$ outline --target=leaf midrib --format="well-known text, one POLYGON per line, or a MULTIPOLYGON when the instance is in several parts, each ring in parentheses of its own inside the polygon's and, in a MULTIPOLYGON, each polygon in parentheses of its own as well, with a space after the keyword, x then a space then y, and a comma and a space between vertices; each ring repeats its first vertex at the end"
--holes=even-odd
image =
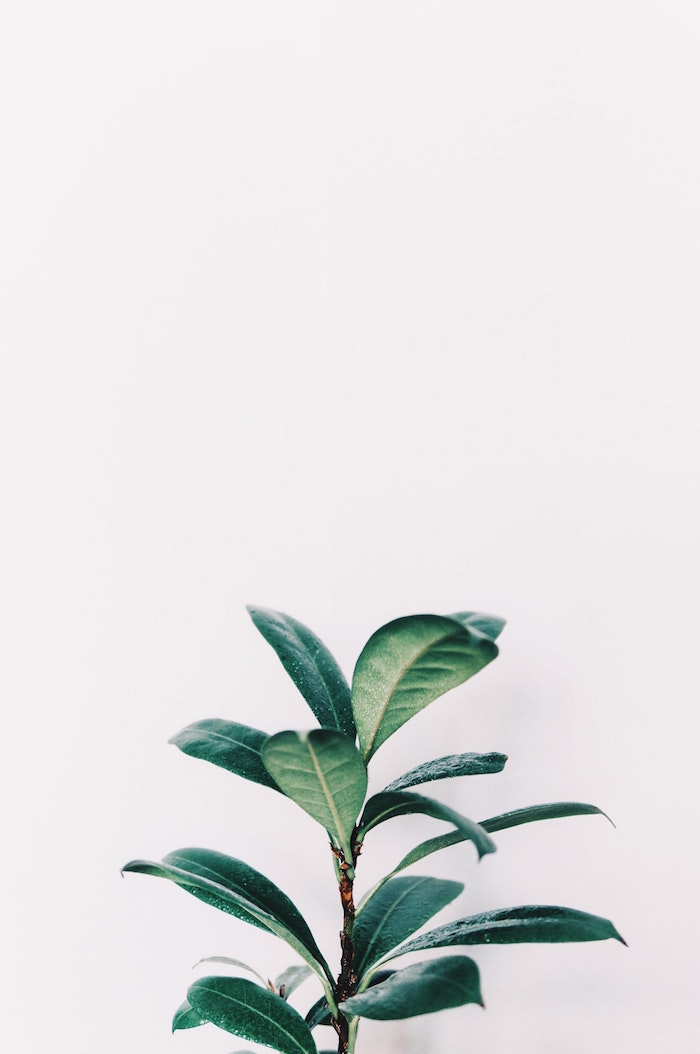
MULTIPOLYGON (((255 1014, 266 1022, 270 1023, 286 1035, 295 1045, 298 1049, 306 1054, 308 1054, 308 1048, 301 1045, 297 1039, 290 1033, 276 1020, 268 1016, 249 1004, 226 993, 223 993, 207 986, 200 982, 198 988, 216 996, 219 998, 227 1000, 255 1014)), ((248 1036, 244 1038, 252 1039, 252 1037, 248 1036)), ((253 1042, 259 1042, 256 1038, 253 1042)))

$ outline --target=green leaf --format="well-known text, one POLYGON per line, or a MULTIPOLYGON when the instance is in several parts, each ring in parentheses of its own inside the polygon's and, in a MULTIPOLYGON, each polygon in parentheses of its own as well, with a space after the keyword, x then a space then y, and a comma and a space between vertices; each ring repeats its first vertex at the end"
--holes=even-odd
POLYGON ((354 740, 356 735, 349 686, 336 660, 320 639, 303 624, 283 613, 263 608, 249 606, 248 611, 257 629, 276 652, 288 674, 306 701, 322 727, 340 731, 354 740))
POLYGON ((604 812, 594 805, 576 802, 558 802, 530 806, 515 810, 481 821, 480 825, 491 834, 495 832, 526 823, 547 819, 563 818, 577 815, 596 814, 602 815, 612 823, 609 817, 604 812))
POLYGON ((188 1029, 200 1026, 207 1023, 207 1019, 203 1017, 196 1011, 186 999, 176 1011, 172 1020, 172 1032, 188 1029))
POLYGON ((466 627, 481 633, 492 641, 495 641, 500 635, 506 624, 506 620, 500 617, 491 615, 472 612, 460 612, 456 613, 452 613, 449 617, 459 622, 466 627))
POLYGON ((362 841, 370 829, 393 817, 417 813, 423 814, 451 823, 461 832, 464 838, 473 841, 480 858, 484 855, 495 851, 496 847, 493 841, 480 825, 435 800, 408 791, 385 791, 371 797, 366 804, 359 826, 358 840, 362 841))
POLYGON ((205 1018, 226 1031, 247 1040, 269 1047, 283 1054, 316 1054, 316 1048, 310 1031, 303 1019, 291 1006, 274 993, 246 979, 227 977, 207 977, 195 982, 188 990, 187 997, 191 1005, 205 1018))
POLYGON ((243 862, 211 850, 191 848, 176 851, 165 857, 162 863, 140 860, 134 860, 124 866, 123 871, 147 874, 168 879, 199 899, 225 912, 282 938, 325 980, 333 981, 332 975, 303 917, 289 898, 265 876, 243 862))
POLYGON ((408 953, 443 947, 491 944, 579 942, 613 939, 626 943, 609 920, 579 910, 556 906, 527 905, 485 912, 446 924, 408 941, 386 957, 387 961, 408 953))
POLYGON ((472 1003, 483 1005, 478 968, 475 962, 466 956, 448 956, 432 961, 419 963, 398 971, 382 983, 348 999, 343 1005, 343 1013, 379 1020, 393 1020, 407 1018, 472 1003))
POLYGON ((468 753, 450 755, 426 762, 410 770, 386 786, 384 791, 402 790, 424 783, 443 779, 463 776, 496 773, 502 771, 507 760, 507 755, 492 752, 484 754, 468 753))
POLYGON ((353 932, 353 940, 355 953, 354 968, 359 977, 387 952, 398 945, 458 896, 465 889, 462 883, 423 876, 395 878, 388 882, 358 909, 353 932))
POLYGON ((352 704, 363 756, 366 762, 383 742, 402 725, 436 698, 467 680, 495 658, 498 653, 496 645, 479 629, 466 625, 457 617, 429 615, 417 615, 397 619, 376 631, 366 644, 356 664, 352 685, 352 704))
POLYGON ((283 992, 282 998, 287 999, 297 987, 305 981, 312 973, 311 969, 306 965, 292 965, 280 974, 273 982, 276 990, 281 993, 283 992))
POLYGON ((205 719, 187 726, 168 740, 187 755, 207 761, 244 778, 274 789, 278 789, 262 763, 261 749, 268 737, 268 733, 243 725, 218 719, 205 719))
MULTIPOLYGON (((211 956, 199 959, 194 968, 205 963, 214 963, 227 965, 242 969, 252 974, 259 979, 263 986, 267 986, 268 982, 259 972, 245 963, 239 960, 225 956, 211 956)), ((302 969, 310 969, 307 967, 299 967, 302 969)))
POLYGON ((305 1016, 305 1020, 309 1028, 312 1029, 321 1025, 326 1025, 330 1026, 332 1023, 331 1015, 326 997, 322 996, 314 1003, 305 1016))
POLYGON ((367 785, 367 773, 361 757, 352 740, 339 732, 323 729, 317 729, 310 732, 283 732, 271 737, 263 747, 263 762, 280 789, 327 830, 337 845, 341 847, 347 860, 350 864, 353 858, 351 844, 352 832, 365 797, 367 785))

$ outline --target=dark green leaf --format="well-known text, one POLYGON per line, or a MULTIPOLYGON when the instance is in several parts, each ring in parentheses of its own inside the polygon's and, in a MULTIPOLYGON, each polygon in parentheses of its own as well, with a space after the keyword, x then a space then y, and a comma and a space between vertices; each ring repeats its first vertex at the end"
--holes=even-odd
POLYGON ((187 755, 207 761, 249 780, 277 790, 276 785, 262 763, 261 749, 268 736, 265 732, 243 725, 218 719, 206 719, 191 724, 172 737, 169 742, 175 745, 187 755))
POLYGON ((309 1028, 312 1029, 321 1025, 332 1025, 331 1015, 325 995, 322 996, 314 1003, 305 1016, 305 1020, 309 1028))
POLYGON ((464 887, 461 883, 423 876, 394 878, 381 887, 370 899, 366 899, 357 913, 353 934, 355 957, 354 969, 359 977, 388 951, 394 948, 422 926, 463 891, 464 887))
MULTIPOLYGON (((211 956, 200 959, 195 965, 196 967, 205 963, 214 963, 227 965, 244 970, 252 974, 257 977, 263 986, 267 986, 267 980, 253 968, 247 964, 239 960, 225 956, 211 956)), ((310 969, 307 967, 301 967, 304 969, 310 969)))
POLYGON ((495 844, 481 826, 439 802, 429 798, 406 791, 385 791, 373 796, 368 800, 359 824, 358 838, 361 842, 369 830, 381 823, 394 817, 416 813, 423 814, 451 823, 463 834, 464 838, 473 842, 480 857, 496 850, 495 844))
POLYGON ((471 959, 464 956, 448 956, 432 961, 419 963, 395 973, 385 981, 347 1000, 343 1005, 343 1011, 357 1016, 381 1020, 393 1020, 411 1017, 472 1003, 483 1005, 477 965, 471 959))
POLYGON ((367 642, 356 664, 352 686, 352 705, 363 756, 366 762, 383 742, 402 725, 436 698, 467 680, 495 658, 498 652, 496 645, 478 629, 471 629, 456 618, 431 615, 417 615, 398 619, 380 628, 367 642))
POLYGON ((291 1006, 271 991, 243 978, 223 977, 207 977, 195 982, 188 990, 187 998, 192 1006, 205 1018, 226 1031, 250 1041, 269 1047, 283 1054, 316 1054, 316 1048, 310 1031, 303 1019, 291 1006))
POLYGON ((206 1018, 202 1018, 200 1014, 192 1008, 189 1002, 186 999, 176 1011, 172 1020, 172 1032, 179 1030, 189 1029, 200 1026, 206 1023, 206 1018))
POLYGON ((481 913, 444 925, 408 941, 387 957, 387 961, 407 953, 443 947, 490 944, 579 942, 613 939, 626 943, 609 920, 574 909, 556 906, 526 905, 481 913))
POLYGON ((463 776, 496 773, 502 771, 507 760, 507 755, 492 752, 484 754, 468 753, 445 756, 422 764, 408 771, 386 786, 384 791, 402 790, 424 783, 443 779, 463 776))
POLYGON ((542 820, 590 814, 600 814, 612 823, 609 817, 597 807, 589 804, 574 802, 556 802, 530 806, 515 810, 481 821, 480 825, 490 833, 492 833, 526 823, 542 820))
POLYGON ((496 641, 506 624, 506 620, 500 617, 491 615, 472 612, 458 612, 450 615, 449 617, 459 622, 468 628, 481 633, 492 641, 496 641))
POLYGON ((362 758, 351 739, 339 732, 325 729, 316 729, 310 732, 283 732, 271 737, 263 748, 263 762, 280 789, 327 830, 337 845, 343 849, 347 861, 352 862, 351 835, 366 794, 367 774, 362 758))
POLYGON ((281 993, 284 989, 282 997, 287 999, 297 987, 305 981, 312 973, 311 969, 306 965, 294 965, 289 967, 278 976, 273 982, 276 990, 281 993))
POLYGON ((323 728, 336 729, 354 740, 356 733, 352 710, 349 685, 335 659, 319 638, 309 629, 301 623, 287 615, 273 610, 249 606, 248 611, 256 627, 276 652, 287 672, 323 728))

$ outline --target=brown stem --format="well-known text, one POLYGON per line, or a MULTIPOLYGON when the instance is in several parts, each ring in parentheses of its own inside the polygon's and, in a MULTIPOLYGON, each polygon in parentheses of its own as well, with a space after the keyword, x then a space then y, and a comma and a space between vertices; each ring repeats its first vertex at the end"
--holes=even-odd
MULTIPOLYGON (((353 971, 354 948, 353 937, 355 910, 353 895, 354 867, 361 848, 359 844, 353 843, 353 861, 347 862, 341 850, 331 846, 334 855, 338 858, 341 877, 339 889, 343 915, 343 928, 340 932, 341 957, 340 970, 335 988, 335 999, 339 1005, 354 994, 357 986, 357 979, 353 971)), ((333 1025, 339 1037, 338 1054, 347 1054, 349 1042, 349 1024, 347 1018, 340 1012, 337 1019, 333 1019, 333 1025)))

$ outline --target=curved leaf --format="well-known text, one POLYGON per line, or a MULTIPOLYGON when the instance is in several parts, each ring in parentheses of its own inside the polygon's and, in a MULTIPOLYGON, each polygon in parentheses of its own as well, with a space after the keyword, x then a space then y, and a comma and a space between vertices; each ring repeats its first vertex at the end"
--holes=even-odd
POLYGON ((312 975, 312 970, 306 965, 292 965, 275 978, 274 982, 274 987, 284 999, 287 999, 297 987, 303 983, 308 977, 312 975))
POLYGON ((417 615, 397 619, 376 631, 366 644, 356 664, 352 685, 352 705, 363 756, 366 762, 383 742, 402 725, 436 698, 467 680, 495 658, 498 652, 496 645, 476 627, 470 628, 456 617, 429 615, 417 615))
POLYGON ((597 807, 590 804, 575 802, 557 802, 530 806, 515 810, 481 821, 480 825, 490 833, 492 833, 526 823, 542 820, 568 817, 577 815, 598 814, 602 815, 612 823, 609 816, 597 807))
POLYGON ((205 719, 189 725, 170 738, 169 743, 176 745, 184 754, 207 761, 249 780, 274 789, 278 789, 262 763, 261 749, 268 737, 266 733, 251 727, 219 719, 205 719))
POLYGON ((472 612, 458 612, 450 615, 449 617, 459 622, 466 627, 481 633, 489 639, 495 641, 499 636, 506 624, 506 620, 500 617, 491 615, 472 612))
POLYGON ((283 1054, 316 1054, 316 1048, 310 1031, 303 1019, 291 1006, 274 993, 246 979, 229 977, 207 977, 195 982, 188 990, 187 997, 193 1008, 209 1021, 228 1032, 247 1040, 269 1047, 283 1054))
POLYGON ((424 783, 443 779, 463 776, 496 773, 502 771, 507 760, 507 755, 492 752, 487 754, 469 753, 450 755, 426 762, 408 771, 385 787, 384 791, 402 790, 424 783))
POLYGON ((353 934, 355 956, 354 969, 359 978, 371 966, 422 926, 461 893, 464 888, 462 883, 423 876, 395 878, 388 882, 369 899, 365 899, 356 916, 353 934))
POLYGON ((486 831, 478 824, 437 801, 411 792, 403 791, 385 791, 373 796, 368 800, 359 824, 358 840, 362 841, 369 830, 381 823, 394 817, 416 813, 423 814, 451 823, 461 832, 464 838, 472 841, 476 847, 479 857, 496 850, 495 844, 486 831))
POLYGON ((527 905, 485 912, 446 924, 408 941, 386 957, 387 961, 408 953, 444 947, 490 944, 582 942, 612 939, 626 943, 609 920, 575 909, 557 906, 527 905))
POLYGON ((348 999, 343 1005, 343 1011, 359 1016, 379 1020, 393 1020, 407 1018, 472 1003, 483 1005, 478 968, 475 962, 466 956, 448 956, 432 961, 419 963, 398 971, 382 983, 348 999))
POLYGON ((202 1017, 191 1005, 186 999, 176 1011, 172 1020, 172 1032, 198 1027, 208 1022, 207 1019, 202 1017))
POLYGON ((338 731, 317 729, 310 732, 283 732, 271 737, 264 746, 262 755, 265 766, 281 790, 327 830, 337 845, 341 847, 348 862, 353 860, 351 844, 352 832, 365 797, 367 785, 367 773, 361 757, 352 740, 338 731))
MULTIPOLYGON (((237 968, 242 969, 258 978, 263 986, 267 986, 268 982, 259 972, 245 963, 237 959, 225 956, 215 956, 204 957, 196 962, 194 968, 205 963, 214 963, 228 965, 237 968)), ((310 969, 307 967, 300 967, 303 969, 310 969)))
POLYGON ((303 624, 283 613, 259 607, 248 606, 248 611, 255 626, 276 652, 287 672, 323 728, 335 729, 354 739, 356 735, 349 686, 336 660, 320 639, 303 624))
POLYGON ((305 1016, 305 1020, 309 1028, 312 1029, 321 1025, 326 1025, 330 1026, 332 1023, 331 1015, 326 997, 322 996, 314 1003, 305 1016))
POLYGON ((265 876, 243 862, 214 851, 196 848, 179 850, 166 856, 162 863, 140 860, 134 860, 124 866, 123 871, 154 875, 170 880, 204 902, 253 925, 275 934, 283 939, 308 962, 325 983, 326 978, 332 983, 333 977, 303 917, 289 898, 265 876))

